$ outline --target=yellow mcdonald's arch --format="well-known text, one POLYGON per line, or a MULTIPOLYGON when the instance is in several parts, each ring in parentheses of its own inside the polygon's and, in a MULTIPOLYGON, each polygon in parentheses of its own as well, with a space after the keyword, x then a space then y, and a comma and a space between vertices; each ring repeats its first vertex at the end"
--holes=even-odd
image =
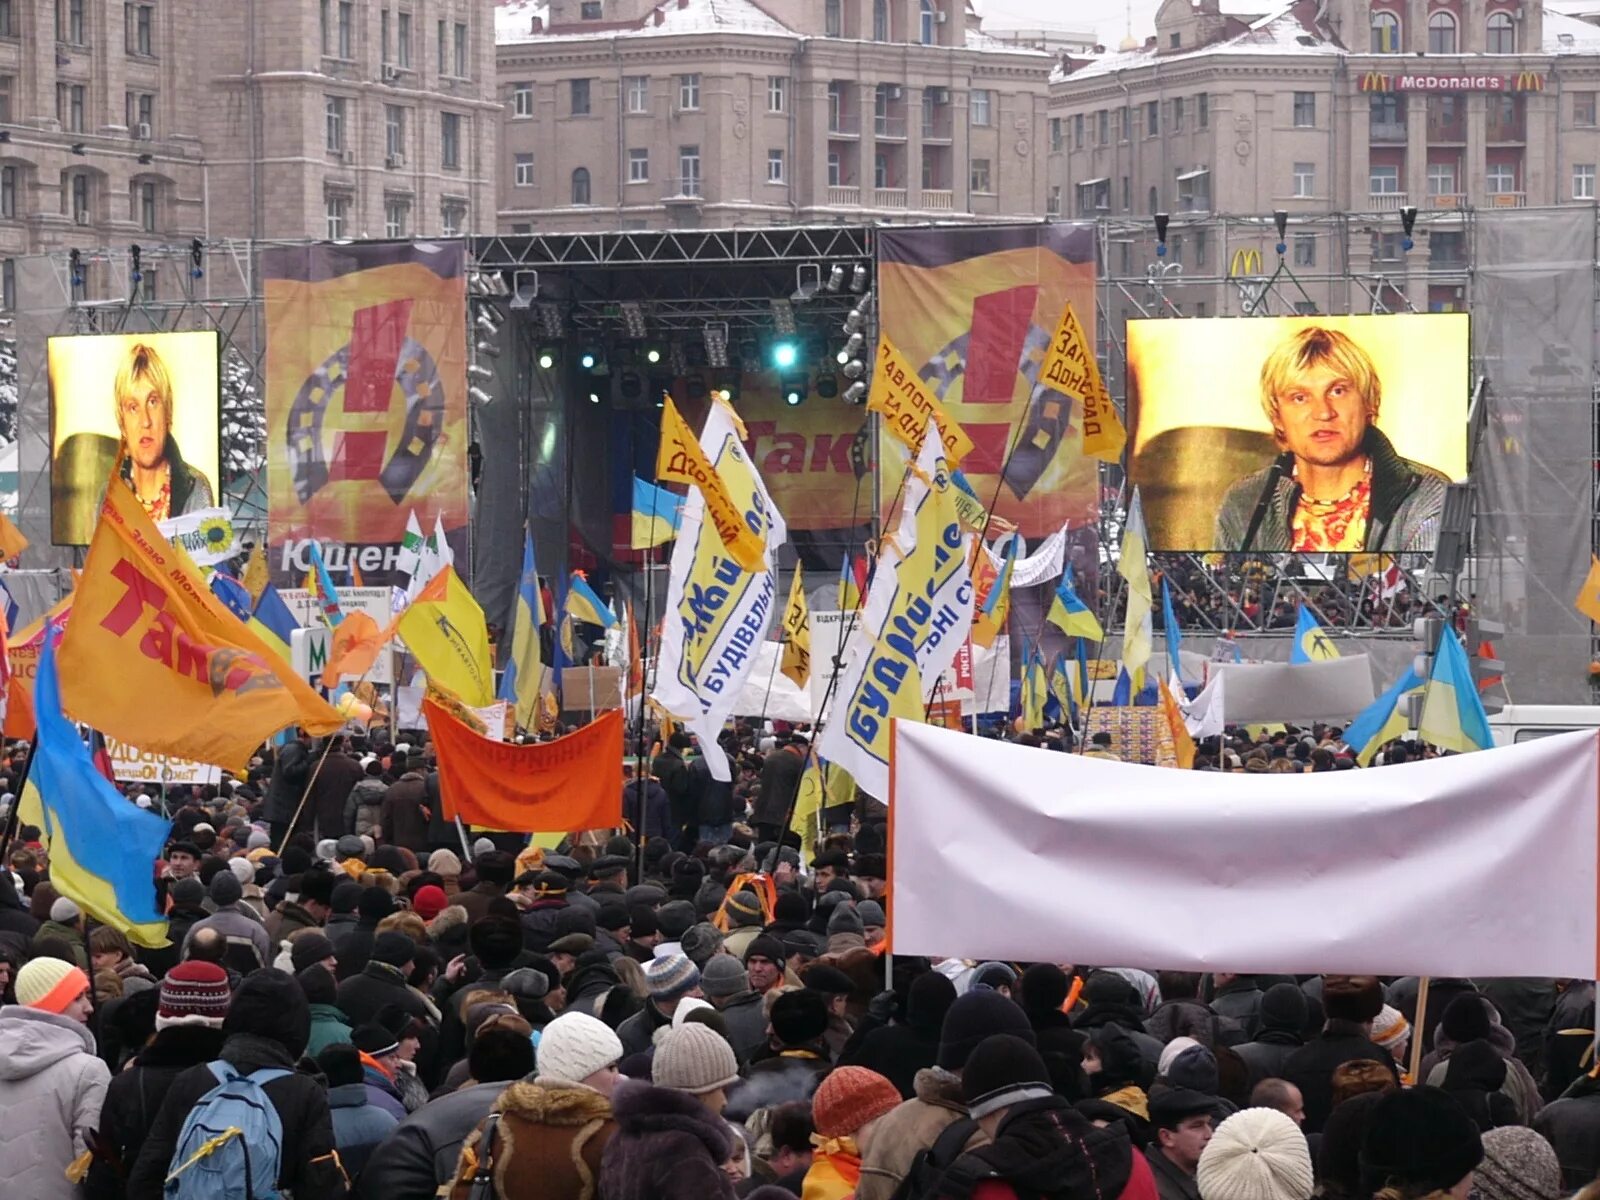
POLYGON ((1262 261, 1259 249, 1252 247, 1242 247, 1235 250, 1231 259, 1228 273, 1230 277, 1257 275, 1261 273, 1262 261))
POLYGON ((1391 90, 1392 84, 1391 77, 1381 72, 1369 71, 1363 75, 1360 85, 1361 92, 1383 92, 1391 90))
POLYGON ((1516 91, 1543 91, 1545 84, 1544 76, 1538 72, 1524 71, 1517 76, 1516 85, 1516 91))

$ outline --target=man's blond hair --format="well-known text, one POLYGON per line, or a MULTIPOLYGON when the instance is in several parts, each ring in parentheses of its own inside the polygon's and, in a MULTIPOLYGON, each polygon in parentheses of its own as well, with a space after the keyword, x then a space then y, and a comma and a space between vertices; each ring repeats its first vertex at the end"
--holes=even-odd
POLYGON ((129 349, 117 371, 114 382, 114 396, 118 429, 122 430, 124 398, 135 395, 139 388, 148 388, 158 395, 165 411, 169 433, 171 432, 173 412, 173 388, 170 374, 163 360, 152 346, 144 342, 135 342, 129 349))
POLYGON ((1275 434, 1281 442, 1282 428, 1279 418, 1279 399, 1294 375, 1317 366, 1325 366, 1342 374, 1362 396, 1368 424, 1377 421, 1381 402, 1381 383, 1371 356, 1344 332, 1312 324, 1297 331, 1280 343, 1263 362, 1260 375, 1261 403, 1275 434))

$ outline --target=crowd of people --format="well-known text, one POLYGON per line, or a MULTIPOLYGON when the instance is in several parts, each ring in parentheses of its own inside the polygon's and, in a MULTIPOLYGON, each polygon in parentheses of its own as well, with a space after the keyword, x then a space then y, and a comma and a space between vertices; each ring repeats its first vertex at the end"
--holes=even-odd
MULTIPOLYGON (((714 787, 690 738, 675 734, 631 789, 642 828, 587 832, 546 850, 502 833, 469 844, 441 814, 426 741, 294 741, 254 763, 246 777, 182 796, 155 884, 168 917, 169 946, 139 947, 56 891, 38 828, 18 827, 0 874, 0 1171, 5 1193, 37 1199, 247 1197, 498 1200, 865 1200, 1072 1197, 1076 1200, 1467 1200, 1549 1200, 1594 1185, 1600 1166, 1600 1067, 1593 1066, 1594 988, 1592 981, 1432 979, 1421 1011, 1417 978, 1197 974, 1104 964, 936 961, 884 953, 893 904, 881 807, 866 798, 828 815, 829 832, 803 858, 785 825, 808 749, 803 733, 735 734, 736 780, 714 787)), ((1318 770, 1320 747, 1288 734, 1259 753, 1318 770)), ((10 751, 0 783, 9 792, 27 748, 10 751)))

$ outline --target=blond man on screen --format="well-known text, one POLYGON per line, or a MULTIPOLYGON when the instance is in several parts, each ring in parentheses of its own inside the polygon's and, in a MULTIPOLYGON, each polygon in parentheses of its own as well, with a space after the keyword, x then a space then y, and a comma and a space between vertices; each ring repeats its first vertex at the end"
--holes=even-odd
POLYGON ((1401 457, 1376 425, 1381 401, 1381 383, 1371 357, 1343 332, 1315 325, 1297 330, 1269 354, 1260 371, 1261 400, 1281 453, 1270 466, 1231 485, 1217 517, 1214 546, 1219 550, 1343 552, 1383 550, 1431 552, 1435 546, 1448 477, 1430 467, 1401 457))
POLYGON ((121 477, 134 490, 150 519, 159 521, 214 506, 212 488, 204 475, 184 462, 172 433, 173 389, 169 369, 151 345, 136 341, 120 364, 113 384, 118 426, 122 441, 121 477))

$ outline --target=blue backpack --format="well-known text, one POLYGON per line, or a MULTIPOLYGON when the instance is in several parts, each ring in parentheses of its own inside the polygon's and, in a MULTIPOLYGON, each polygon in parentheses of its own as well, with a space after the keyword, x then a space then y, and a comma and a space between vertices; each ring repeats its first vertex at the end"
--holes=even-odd
POLYGON ((284 1069, 264 1068, 243 1076, 225 1061, 214 1061, 207 1066, 219 1082, 196 1103, 184 1121, 164 1184, 164 1200, 277 1200, 283 1131, 279 1114, 264 1090, 266 1082, 292 1074, 284 1069))

